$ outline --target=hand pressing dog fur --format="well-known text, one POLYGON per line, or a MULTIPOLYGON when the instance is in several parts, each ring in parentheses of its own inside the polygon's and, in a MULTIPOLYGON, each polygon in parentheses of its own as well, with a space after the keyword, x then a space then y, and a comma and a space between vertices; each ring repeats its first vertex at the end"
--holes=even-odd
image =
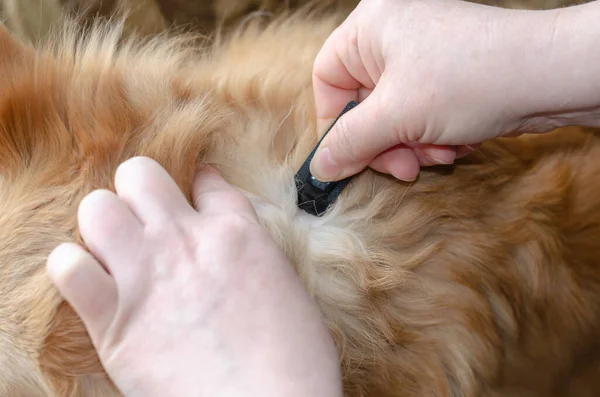
POLYGON ((289 257, 307 289, 320 305, 339 349, 347 397, 596 397, 600 391, 600 132, 571 128, 544 135, 494 140, 455 165, 424 170, 417 181, 407 184, 368 169, 355 178, 324 217, 317 218, 298 209, 294 175, 318 141, 311 82, 312 63, 321 45, 346 15, 305 12, 276 18, 266 25, 253 20, 209 48, 197 48, 196 40, 158 37, 144 44, 120 40, 121 25, 95 26, 84 35, 70 27, 36 51, 0 27, 0 361, 0 397, 115 397, 119 395, 103 371, 81 321, 53 287, 45 272, 46 255, 60 243, 79 239, 75 214, 80 200, 93 189, 113 187, 115 169, 123 161, 139 154, 157 160, 173 177, 189 199, 196 165, 208 162, 251 199, 263 224, 289 257))

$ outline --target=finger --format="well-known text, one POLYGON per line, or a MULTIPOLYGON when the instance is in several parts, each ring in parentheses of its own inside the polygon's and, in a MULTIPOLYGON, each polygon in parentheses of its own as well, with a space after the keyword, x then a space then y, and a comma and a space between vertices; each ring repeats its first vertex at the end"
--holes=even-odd
POLYGON ((108 272, 119 278, 119 273, 123 271, 121 265, 124 258, 134 258, 137 254, 142 240, 143 226, 127 205, 112 192, 107 190, 96 190, 85 197, 80 204, 78 211, 78 221, 80 232, 85 243, 94 256, 105 266, 108 272))
POLYGON ((414 143, 410 143, 406 145, 412 148, 421 166, 446 165, 454 163, 456 159, 456 147, 452 146, 445 146, 414 143))
POLYGON ((389 120, 390 116, 378 102, 377 89, 361 103, 343 115, 331 129, 320 145, 311 163, 311 172, 318 180, 326 182, 339 180, 360 172, 378 156, 386 150, 400 143, 394 133, 394 128, 389 120))
POLYGON ((348 102, 358 100, 358 90, 362 86, 360 82, 352 76, 340 58, 336 46, 338 33, 334 32, 326 41, 317 55, 313 67, 313 86, 317 120, 317 127, 320 134, 337 118, 348 102))
POLYGON ((456 156, 458 160, 459 159, 464 157, 477 150, 481 145, 482 144, 471 144, 473 145, 468 145, 458 146, 457 148, 457 152, 456 156))
POLYGON ((389 174, 402 181, 412 181, 416 179, 420 170, 419 162, 412 148, 410 148, 403 145, 398 145, 386 151, 374 159, 369 165, 372 168, 383 173, 389 174))
POLYGON ((347 104, 352 101, 357 101, 359 93, 357 89, 344 89, 330 85, 314 77, 313 84, 314 88, 315 104, 317 112, 317 130, 320 138, 324 133, 328 127, 342 111, 347 104))
POLYGON ((77 244, 67 243, 59 246, 50 254, 47 260, 47 270, 50 278, 65 299, 74 309, 81 318, 87 329, 93 342, 98 343, 109 326, 117 309, 118 301, 118 293, 115 281, 101 266, 94 257, 77 244))
POLYGON ((200 169, 195 178, 193 190, 193 196, 195 207, 200 213, 209 213, 238 212, 248 214, 257 217, 254 208, 248 199, 238 190, 225 181, 218 171, 208 166, 205 166, 200 169))
POLYGON ((115 187, 120 198, 127 203, 133 212, 143 224, 162 221, 166 218, 170 219, 176 215, 191 209, 184 195, 176 183, 162 166, 152 159, 145 157, 134 157, 124 162, 118 167, 115 177, 115 187))

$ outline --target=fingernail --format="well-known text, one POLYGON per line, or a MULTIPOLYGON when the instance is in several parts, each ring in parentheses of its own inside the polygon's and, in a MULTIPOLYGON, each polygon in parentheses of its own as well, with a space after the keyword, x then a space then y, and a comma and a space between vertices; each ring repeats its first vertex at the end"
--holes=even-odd
POLYGON ((413 182, 416 180, 418 175, 412 176, 408 176, 400 174, 396 174, 392 173, 391 175, 397 179, 404 182, 413 182))
POLYGON ((426 155, 433 164, 441 164, 446 165, 454 163, 456 158, 456 154, 454 151, 444 150, 429 149, 426 155))
POLYGON ((447 165, 451 164, 455 161, 450 161, 440 158, 428 156, 428 157, 432 163, 432 164, 447 165))
POLYGON ((465 147, 469 149, 471 151, 477 151, 481 146, 481 144, 479 143, 477 144, 469 145, 465 145, 465 147))
POLYGON ((332 158, 329 148, 326 147, 317 151, 311 162, 310 169, 311 173, 314 177, 320 181, 325 182, 329 182, 333 180, 340 174, 342 170, 338 163, 332 158))

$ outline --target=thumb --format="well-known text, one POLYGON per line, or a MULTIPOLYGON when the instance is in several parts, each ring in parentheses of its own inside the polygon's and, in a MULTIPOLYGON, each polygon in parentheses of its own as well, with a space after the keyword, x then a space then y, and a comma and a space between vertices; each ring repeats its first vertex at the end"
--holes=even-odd
POLYGON ((337 181, 360 172, 365 168, 380 154, 386 150, 400 143, 395 135, 390 113, 385 110, 375 91, 358 105, 339 118, 336 123, 322 141, 311 163, 310 171, 315 178, 324 182, 337 181))

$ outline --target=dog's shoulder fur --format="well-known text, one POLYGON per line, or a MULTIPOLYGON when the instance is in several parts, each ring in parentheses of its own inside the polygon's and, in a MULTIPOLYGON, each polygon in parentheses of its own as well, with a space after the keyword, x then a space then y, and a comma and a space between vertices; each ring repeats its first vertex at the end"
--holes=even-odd
POLYGON ((324 40, 341 20, 339 15, 318 17, 301 13, 267 23, 249 21, 243 29, 198 51, 196 40, 158 37, 141 44, 120 40, 119 27, 96 26, 83 37, 70 27, 40 51, 20 44, 4 29, 0 31, 0 343, 0 397, 75 396, 113 397, 119 395, 104 374, 80 320, 52 287, 44 272, 45 257, 60 242, 77 239, 76 207, 84 195, 97 188, 111 188, 116 166, 126 159, 140 154, 156 159, 173 176, 188 198, 197 164, 210 163, 251 199, 263 223, 291 259, 298 273, 322 309, 338 345, 348 396, 406 397, 419 396, 595 396, 600 392, 598 336, 600 332, 600 194, 600 143, 595 132, 572 128, 545 135, 492 141, 453 167, 427 169, 416 183, 404 183, 368 170, 353 180, 330 211, 319 219, 297 209, 293 175, 317 142, 311 86, 311 63, 324 40))

